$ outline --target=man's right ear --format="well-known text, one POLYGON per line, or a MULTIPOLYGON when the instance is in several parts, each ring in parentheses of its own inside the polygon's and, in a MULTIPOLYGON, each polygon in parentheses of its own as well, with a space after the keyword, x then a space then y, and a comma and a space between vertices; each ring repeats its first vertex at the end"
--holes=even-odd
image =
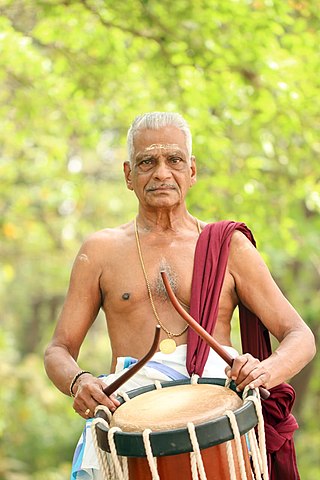
POLYGON ((131 175, 132 171, 131 166, 129 161, 125 161, 123 165, 123 169, 125 177, 127 187, 129 190, 133 190, 132 182, 131 179, 131 175))

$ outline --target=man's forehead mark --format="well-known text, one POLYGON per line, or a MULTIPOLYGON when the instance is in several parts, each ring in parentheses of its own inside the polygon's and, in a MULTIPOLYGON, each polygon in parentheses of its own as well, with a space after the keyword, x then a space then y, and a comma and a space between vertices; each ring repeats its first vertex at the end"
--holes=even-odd
POLYGON ((176 148, 181 148, 176 144, 152 144, 144 149, 146 150, 144 151, 149 151, 155 149, 161 149, 176 148))
POLYGON ((149 153, 153 151, 151 150, 163 149, 161 150, 171 149, 175 149, 176 152, 182 152, 181 147, 177 144, 152 144, 142 150, 137 152, 135 155, 136 160, 137 159, 140 158, 149 153))

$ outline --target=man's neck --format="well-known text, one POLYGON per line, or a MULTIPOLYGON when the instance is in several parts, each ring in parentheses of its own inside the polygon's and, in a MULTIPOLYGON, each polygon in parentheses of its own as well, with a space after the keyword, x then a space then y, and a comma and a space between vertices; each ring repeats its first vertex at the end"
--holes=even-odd
POLYGON ((137 216, 137 224, 140 231, 156 233, 166 233, 173 232, 177 233, 183 230, 190 230, 197 229, 197 221, 185 208, 184 211, 175 212, 158 210, 155 212, 143 212, 140 210, 137 216))

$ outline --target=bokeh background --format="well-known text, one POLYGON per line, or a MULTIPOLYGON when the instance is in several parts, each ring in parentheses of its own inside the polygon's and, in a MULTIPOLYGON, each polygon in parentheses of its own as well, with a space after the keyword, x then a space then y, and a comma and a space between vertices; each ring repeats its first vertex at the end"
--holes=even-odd
MULTIPOLYGON (((120 2, 109 0, 0 0, 0 291, 1 313, 0 350, 0 480, 67 480, 74 447, 83 425, 82 419, 74 414, 71 399, 58 392, 46 377, 42 364, 43 351, 51 336, 67 289, 70 268, 83 239, 91 232, 128 221, 135 215, 136 203, 132 193, 125 189, 121 165, 126 158, 125 138, 127 129, 135 116, 141 112, 159 110, 179 111, 189 121, 194 137, 194 152, 198 160, 198 183, 189 194, 188 207, 193 214, 208 222, 224 219, 243 221, 253 230, 259 248, 279 285, 318 337, 320 304, 320 215, 320 95, 320 17, 318 0, 128 0, 120 2)), ((320 478, 319 396, 320 392, 319 361, 317 357, 292 381, 297 391, 295 412, 301 426, 295 437, 301 476, 304 480, 320 478)), ((81 366, 97 374, 109 371, 110 349, 103 317, 99 316, 87 338, 80 357, 81 366)), ((232 330, 237 345, 237 319, 232 330)))

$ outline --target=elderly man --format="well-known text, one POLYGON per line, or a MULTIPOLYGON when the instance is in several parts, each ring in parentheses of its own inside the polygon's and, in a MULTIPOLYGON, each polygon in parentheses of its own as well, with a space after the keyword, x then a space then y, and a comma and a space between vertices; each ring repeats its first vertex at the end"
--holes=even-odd
MULTIPOLYGON (((184 321, 174 309, 167 297, 159 271, 164 270, 179 301, 186 310, 198 301, 191 298, 196 244, 209 231, 210 243, 217 230, 193 217, 186 208, 185 200, 188 190, 196 183, 196 160, 192 153, 191 135, 186 121, 179 114, 156 112, 142 115, 136 118, 128 132, 129 160, 124 163, 124 174, 127 187, 138 197, 139 205, 136 219, 116 228, 102 230, 90 236, 83 244, 74 262, 69 289, 61 315, 52 340, 46 351, 45 364, 49 377, 64 394, 74 396, 73 409, 86 420, 92 416, 96 406, 101 403, 114 411, 119 404, 114 396, 108 398, 103 392, 106 380, 83 371, 77 363, 80 347, 100 308, 104 310, 112 351, 111 372, 121 372, 126 358, 141 358, 152 343, 156 323, 161 326, 160 350, 153 359, 184 376, 195 372, 208 376, 225 376, 224 370, 226 366, 212 351, 206 352, 200 362, 196 342, 192 338, 184 321)), ((216 340, 228 350, 235 359, 232 368, 226 368, 227 375, 233 379, 241 391, 247 384, 253 387, 264 386, 269 389, 298 373, 313 357, 315 350, 313 334, 275 284, 264 262, 253 244, 250 231, 242 224, 222 222, 222 233, 219 225, 217 236, 226 235, 225 264, 222 271, 217 267, 221 287, 213 299, 212 311, 216 311, 214 319, 204 324, 216 340), (274 353, 259 359, 247 352, 240 356, 232 348, 230 337, 230 325, 233 312, 238 304, 256 316, 263 327, 271 332, 280 342, 274 353)), ((154 379, 141 377, 139 384, 149 383, 154 379)), ((91 473, 92 478, 97 478, 96 464, 91 473)), ((204 257, 204 269, 209 259, 204 257)), ((136 385, 129 382, 126 389, 136 385)))

